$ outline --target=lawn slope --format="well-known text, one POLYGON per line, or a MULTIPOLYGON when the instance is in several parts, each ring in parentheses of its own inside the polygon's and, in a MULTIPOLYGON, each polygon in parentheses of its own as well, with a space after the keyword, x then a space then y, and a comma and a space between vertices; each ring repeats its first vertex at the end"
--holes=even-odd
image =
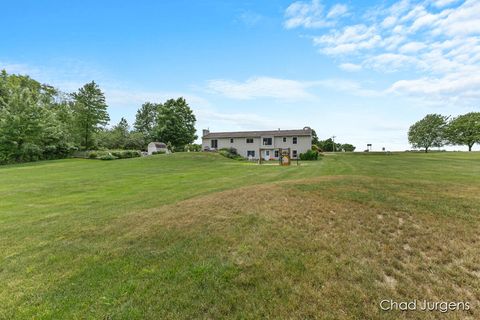
POLYGON ((480 318, 480 282, 480 154, 436 154, 350 155, 330 155, 320 161, 287 168, 260 166, 229 160, 210 154, 180 154, 105 162, 89 160, 62 160, 0 168, 0 284, 0 318, 19 319, 99 318, 106 319, 267 318, 391 319, 408 318, 437 319, 438 313, 415 313, 381 312, 377 306, 381 299, 415 299, 470 301, 473 305, 472 311, 448 313, 442 317, 457 319, 480 318))

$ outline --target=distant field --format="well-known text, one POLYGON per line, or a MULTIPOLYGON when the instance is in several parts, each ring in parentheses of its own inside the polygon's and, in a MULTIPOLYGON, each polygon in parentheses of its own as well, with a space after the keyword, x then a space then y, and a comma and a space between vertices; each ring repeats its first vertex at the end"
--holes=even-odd
POLYGON ((289 167, 260 166, 204 153, 178 153, 141 158, 111 161, 72 159, 0 167, 0 319, 224 319, 317 319, 480 319, 480 153, 335 154, 324 156, 322 160, 289 167), (433 312, 386 312, 379 309, 381 299, 447 301, 469 301, 472 310, 445 313, 433 312))

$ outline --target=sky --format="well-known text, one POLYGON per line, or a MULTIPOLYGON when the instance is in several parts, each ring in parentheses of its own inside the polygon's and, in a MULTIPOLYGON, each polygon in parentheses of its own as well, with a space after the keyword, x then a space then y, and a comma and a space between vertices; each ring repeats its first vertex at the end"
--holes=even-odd
MULTIPOLYGON (((430 113, 438 113, 452 117, 472 111, 480 111, 480 0, 368 1, 343 1, 309 0, 303 1, 271 0, 135 1, 89 0, 55 1, 17 0, 3 2, 0 11, 0 68, 10 73, 27 74, 39 81, 50 84, 66 92, 72 92, 91 80, 97 82, 106 95, 112 126, 124 116, 132 125, 137 109, 145 102, 163 102, 170 98, 184 97, 196 114, 198 135, 204 127, 214 131, 290 129, 311 126, 322 140, 334 136, 337 142, 352 143, 361 151, 371 142, 374 150, 410 150, 407 137, 408 127, 430 113)), ((461 147, 448 147, 457 150, 466 150, 461 147)))

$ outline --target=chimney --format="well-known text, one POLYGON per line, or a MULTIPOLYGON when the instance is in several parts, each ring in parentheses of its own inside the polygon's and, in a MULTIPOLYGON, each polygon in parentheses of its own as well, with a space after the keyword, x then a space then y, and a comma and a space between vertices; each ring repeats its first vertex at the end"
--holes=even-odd
POLYGON ((210 133, 209 129, 203 129, 203 133, 202 136, 205 136, 209 134, 210 133))

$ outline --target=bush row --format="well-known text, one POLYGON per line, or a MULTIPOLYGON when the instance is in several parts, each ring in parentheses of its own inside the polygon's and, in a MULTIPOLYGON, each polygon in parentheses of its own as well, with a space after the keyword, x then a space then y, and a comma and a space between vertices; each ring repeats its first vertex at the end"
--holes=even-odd
POLYGON ((317 151, 312 150, 308 150, 308 151, 299 155, 300 160, 318 160, 319 154, 317 151))
POLYGON ((226 157, 231 159, 240 160, 244 158, 242 156, 238 154, 237 150, 234 148, 223 148, 219 150, 218 153, 225 157, 226 157))
POLYGON ((134 150, 124 150, 110 151, 107 150, 103 151, 91 151, 87 153, 87 158, 91 159, 110 160, 122 159, 140 157, 141 155, 142 154, 138 151, 134 150))

